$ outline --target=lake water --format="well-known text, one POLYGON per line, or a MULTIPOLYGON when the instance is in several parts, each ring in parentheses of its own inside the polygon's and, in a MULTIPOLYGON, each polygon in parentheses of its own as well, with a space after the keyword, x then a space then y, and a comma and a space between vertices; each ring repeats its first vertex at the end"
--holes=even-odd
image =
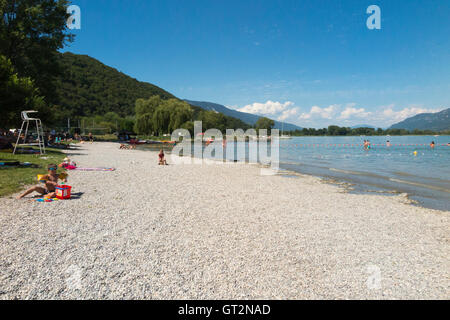
POLYGON ((450 136, 395 136, 389 137, 382 136, 378 137, 296 137, 290 140, 280 140, 280 166, 289 170, 347 181, 356 184, 359 190, 368 192, 388 190, 402 193, 406 192, 413 199, 428 207, 450 210, 450 147, 446 145, 450 140, 450 136), (371 150, 365 150, 361 145, 365 139, 369 139, 372 145, 371 150), (433 150, 429 145, 433 141, 437 144, 433 150), (392 143, 391 147, 386 146, 387 139, 392 143))
MULTIPOLYGON (((423 206, 450 211, 450 147, 446 145, 450 140, 450 136, 390 136, 364 137, 294 137, 289 140, 280 140, 280 168, 293 171, 351 183, 355 188, 356 192, 379 192, 388 194, 407 193, 411 199, 418 201, 423 206), (372 145, 371 150, 364 150, 362 144, 365 139, 369 139, 372 145), (429 147, 432 140, 437 144, 434 149, 429 147), (390 147, 385 146, 388 139, 392 143, 390 147)), ((247 156, 238 156, 237 161, 248 160, 248 152, 247 156)), ((244 142, 237 142, 236 147, 244 142)), ((249 143, 245 143, 247 150, 249 143)))

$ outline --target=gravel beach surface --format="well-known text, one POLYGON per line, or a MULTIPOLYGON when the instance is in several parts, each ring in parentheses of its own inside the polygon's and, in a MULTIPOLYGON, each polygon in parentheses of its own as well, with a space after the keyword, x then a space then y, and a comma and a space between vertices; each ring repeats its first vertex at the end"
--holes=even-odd
POLYGON ((40 203, 29 198, 18 201, 11 197, 0 199, 0 299, 300 299, 450 299, 450 213, 413 206, 403 196, 362 195, 346 193, 343 188, 325 183, 318 178, 300 175, 293 177, 262 174, 260 166, 245 164, 184 164, 157 166, 157 152, 133 150, 119 150, 118 144, 110 143, 81 144, 78 150, 68 152, 80 167, 116 167, 114 172, 70 172, 69 183, 73 188, 74 199, 49 203, 40 203))

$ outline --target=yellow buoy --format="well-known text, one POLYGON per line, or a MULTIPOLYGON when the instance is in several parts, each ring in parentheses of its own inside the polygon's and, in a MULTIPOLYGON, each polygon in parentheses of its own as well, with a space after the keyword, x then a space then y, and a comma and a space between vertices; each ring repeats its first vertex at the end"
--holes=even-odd
POLYGON ((416 151, 413 152, 414 156, 417 156, 418 152, 416 151))

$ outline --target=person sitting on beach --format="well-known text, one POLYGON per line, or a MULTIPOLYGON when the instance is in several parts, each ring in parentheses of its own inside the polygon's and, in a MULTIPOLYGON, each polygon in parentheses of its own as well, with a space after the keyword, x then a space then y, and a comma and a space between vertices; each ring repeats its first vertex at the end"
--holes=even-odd
POLYGON ((36 186, 29 189, 22 194, 17 197, 17 199, 21 199, 26 196, 34 192, 37 192, 49 198, 54 198, 56 195, 55 191, 58 184, 59 179, 63 180, 63 182, 67 182, 67 174, 63 174, 59 175, 57 173, 57 165, 51 163, 48 167, 48 174, 41 177, 41 181, 45 181, 45 187, 40 186, 36 186))
POLYGON ((159 155, 159 165, 168 165, 166 160, 165 159, 165 155, 163 149, 161 149, 159 155))
POLYGON ((77 165, 75 162, 70 159, 71 158, 66 157, 63 161, 64 162, 60 164, 59 167, 67 169, 72 170, 76 169, 77 165))

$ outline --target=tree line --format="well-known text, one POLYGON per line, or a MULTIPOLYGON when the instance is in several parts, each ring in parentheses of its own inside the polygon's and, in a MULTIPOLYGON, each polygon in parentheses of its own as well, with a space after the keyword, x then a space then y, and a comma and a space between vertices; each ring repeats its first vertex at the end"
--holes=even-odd
POLYGON ((397 135, 432 135, 439 134, 443 135, 450 134, 450 130, 442 132, 435 132, 431 130, 415 130, 411 131, 404 129, 393 129, 371 128, 365 127, 357 128, 341 127, 333 125, 326 128, 317 129, 313 128, 304 128, 301 130, 297 130, 289 132, 290 135, 295 136, 362 136, 374 136, 397 135))

